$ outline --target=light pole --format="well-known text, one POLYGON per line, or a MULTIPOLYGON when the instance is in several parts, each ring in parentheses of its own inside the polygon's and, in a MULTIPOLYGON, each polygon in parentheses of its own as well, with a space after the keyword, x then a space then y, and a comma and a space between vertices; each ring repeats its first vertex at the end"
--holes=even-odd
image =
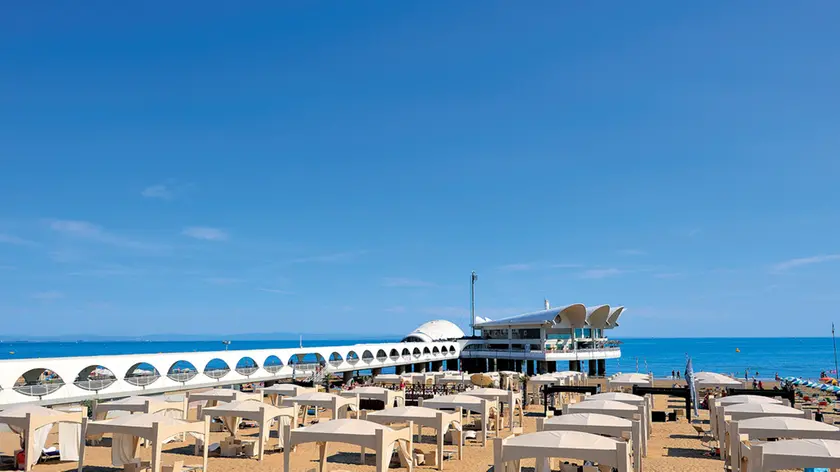
POLYGON ((475 271, 472 271, 471 276, 471 295, 470 293, 471 298, 470 302, 471 320, 472 336, 475 336, 475 283, 478 277, 475 271))

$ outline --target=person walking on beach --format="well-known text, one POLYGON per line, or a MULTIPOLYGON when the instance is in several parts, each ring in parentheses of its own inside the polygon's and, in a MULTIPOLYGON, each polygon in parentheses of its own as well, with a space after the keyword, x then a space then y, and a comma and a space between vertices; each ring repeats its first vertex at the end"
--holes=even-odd
POLYGON ((754 377, 753 380, 753 389, 757 389, 758 387, 758 383, 756 379, 754 377))
POLYGON ((671 378, 673 379, 677 378, 675 376, 675 370, 672 370, 672 373, 671 378))
POLYGON ((759 380, 758 383, 758 389, 760 390, 764 390, 763 382, 759 380))
POLYGON ((680 379, 680 372, 678 369, 676 372, 676 378, 679 379, 680 379))
POLYGON ((746 382, 750 379, 748 379, 749 373, 748 369, 745 369, 744 378, 745 378, 745 382, 746 382))

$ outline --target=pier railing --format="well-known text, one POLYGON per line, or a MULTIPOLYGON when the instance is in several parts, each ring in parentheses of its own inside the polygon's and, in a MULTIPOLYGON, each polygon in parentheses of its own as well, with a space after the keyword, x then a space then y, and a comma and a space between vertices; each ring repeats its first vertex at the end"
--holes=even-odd
POLYGON ((105 400, 136 395, 145 395, 287 379, 316 379, 318 371, 322 375, 360 370, 375 370, 413 364, 433 363, 460 359, 462 340, 427 342, 401 342, 273 349, 169 353, 144 353, 140 354, 0 360, 0 410, 6 405, 25 403, 37 403, 43 405, 64 404, 94 399, 105 400))
POLYGON ((521 349, 491 349, 477 348, 473 346, 473 349, 468 348, 462 351, 461 358, 490 358, 513 359, 544 360, 554 360, 558 361, 565 360, 577 360, 606 359, 617 358, 621 356, 620 348, 616 347, 610 347, 561 351, 550 351, 534 350, 528 351, 521 349))

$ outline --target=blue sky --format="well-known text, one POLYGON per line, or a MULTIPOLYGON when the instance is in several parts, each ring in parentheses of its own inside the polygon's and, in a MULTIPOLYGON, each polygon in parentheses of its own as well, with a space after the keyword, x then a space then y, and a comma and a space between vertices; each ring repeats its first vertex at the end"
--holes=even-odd
POLYGON ((349 334, 404 333, 427 319, 446 318, 467 325, 470 270, 478 271, 477 314, 495 318, 541 308, 544 296, 553 303, 620 304, 628 307, 616 336, 827 335, 835 312, 840 261, 838 205, 840 74, 836 4, 769 1, 639 4, 535 2, 524 9, 508 2, 317 2, 238 5, 213 1, 129 4, 97 1, 42 9, 34 5, 7 6, 0 21, 0 139, 0 315, 9 334, 320 331, 349 334))

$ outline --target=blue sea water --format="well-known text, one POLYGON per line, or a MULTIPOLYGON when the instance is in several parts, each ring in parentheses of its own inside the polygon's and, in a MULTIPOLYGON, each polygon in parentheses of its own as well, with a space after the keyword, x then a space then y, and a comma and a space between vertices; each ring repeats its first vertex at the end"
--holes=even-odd
MULTIPOLYGON (((670 376, 672 370, 684 371, 687 356, 691 356, 695 371, 710 371, 731 374, 743 379, 745 370, 749 370, 749 377, 773 378, 776 373, 782 376, 818 377, 821 371, 834 370, 834 354, 832 338, 623 338, 621 359, 607 361, 607 372, 653 372, 656 377, 670 376)), ((13 359, 148 353, 209 351, 224 350, 224 346, 219 341, 163 342, 120 341, 116 342, 0 342, 0 359, 13 359)), ((275 341, 235 341, 228 347, 232 350, 292 348, 299 345, 299 340, 279 340, 275 341)), ((398 341, 394 339, 376 340, 349 340, 305 341, 304 347, 398 341)), ((557 367, 564 371, 567 367, 562 361, 557 367)))

